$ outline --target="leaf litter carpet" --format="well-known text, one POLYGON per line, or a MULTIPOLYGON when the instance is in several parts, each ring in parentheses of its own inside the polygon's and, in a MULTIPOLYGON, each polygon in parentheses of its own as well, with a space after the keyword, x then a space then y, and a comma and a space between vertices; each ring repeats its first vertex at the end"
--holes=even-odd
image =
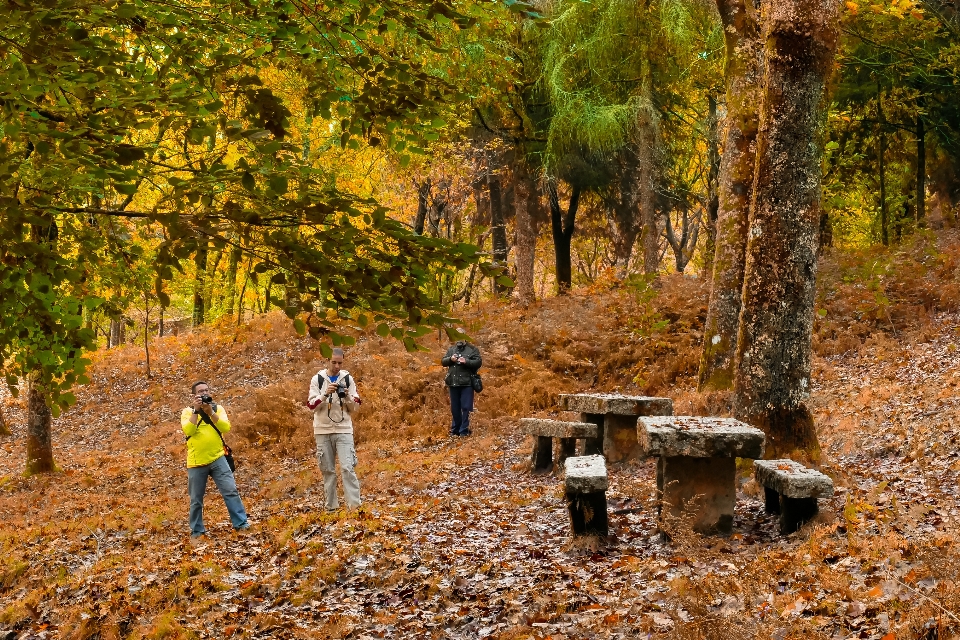
POLYGON ((678 535, 667 545, 658 534, 653 499, 654 469, 650 462, 612 467, 609 497, 612 539, 600 545, 570 543, 560 479, 526 472, 530 444, 508 424, 465 440, 416 440, 388 450, 374 442, 360 448, 365 507, 360 513, 325 513, 313 458, 284 458, 250 448, 237 477, 256 529, 250 535, 232 534, 214 487, 208 489, 206 520, 213 538, 197 548, 187 544, 182 448, 161 443, 106 447, 93 424, 63 436, 63 473, 44 478, 22 478, 22 417, 16 405, 7 405, 15 437, 0 444, 0 545, 0 638, 183 637, 687 638, 951 638, 960 627, 957 542, 960 400, 960 357, 955 343, 960 317, 945 314, 936 320, 932 340, 915 344, 885 343, 842 356, 818 359, 813 402, 825 455, 824 469, 836 479, 838 494, 821 504, 821 517, 797 534, 780 537, 775 519, 764 514, 757 489, 745 474, 741 480, 734 535, 728 539, 678 535))

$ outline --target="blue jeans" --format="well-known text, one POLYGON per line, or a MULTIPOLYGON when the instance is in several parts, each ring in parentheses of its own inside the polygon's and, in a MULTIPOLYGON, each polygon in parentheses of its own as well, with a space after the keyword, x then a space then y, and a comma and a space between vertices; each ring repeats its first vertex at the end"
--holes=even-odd
POLYGON ((233 473, 230 469, 225 457, 222 456, 213 462, 204 466, 188 468, 188 491, 190 498, 190 509, 189 516, 191 535, 196 536, 206 533, 203 521, 203 503, 208 477, 212 477, 224 501, 229 513, 232 524, 235 529, 242 529, 248 526, 247 515, 239 495, 233 473))
POLYGON ((470 386, 463 387, 449 387, 451 405, 451 409, 453 420, 450 432, 453 435, 468 435, 471 433, 470 428, 470 414, 473 410, 474 398, 474 389, 470 386))

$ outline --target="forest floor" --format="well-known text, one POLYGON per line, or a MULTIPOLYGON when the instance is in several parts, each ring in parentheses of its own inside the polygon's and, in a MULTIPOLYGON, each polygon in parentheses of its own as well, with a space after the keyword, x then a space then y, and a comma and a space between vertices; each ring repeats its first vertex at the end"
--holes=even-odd
POLYGON ((24 477, 23 404, 9 397, 2 403, 14 435, 0 442, 0 638, 158 638, 635 638, 954 638, 960 631, 960 485, 960 336, 960 240, 947 233, 923 236, 898 252, 829 253, 821 262, 812 407, 819 427, 824 469, 838 487, 814 521, 792 536, 779 536, 775 519, 763 513, 760 493, 742 464, 734 536, 723 538, 677 535, 666 545, 657 532, 651 462, 611 465, 611 539, 598 546, 571 543, 559 477, 529 475, 530 441, 516 433, 519 416, 554 416, 557 393, 588 390, 665 395, 674 398, 677 414, 728 415, 729 394, 698 395, 694 384, 707 292, 701 279, 665 275, 655 288, 604 282, 523 310, 488 302, 461 312, 484 354, 486 391, 479 397, 473 437, 451 440, 439 357, 447 344, 432 337, 422 342, 429 351, 411 354, 369 333, 361 336, 346 358, 364 399, 356 430, 364 506, 360 512, 325 513, 305 397, 308 383, 322 365, 315 344, 296 336, 283 316, 271 315, 239 328, 226 325, 151 342, 152 378, 146 377, 143 347, 133 345, 94 354, 91 383, 78 390, 79 403, 55 421, 56 474, 24 477), (212 538, 197 548, 188 544, 185 447, 177 419, 194 379, 207 380, 232 417, 238 485, 254 526, 251 534, 234 534, 215 488, 209 487, 205 519, 212 538))

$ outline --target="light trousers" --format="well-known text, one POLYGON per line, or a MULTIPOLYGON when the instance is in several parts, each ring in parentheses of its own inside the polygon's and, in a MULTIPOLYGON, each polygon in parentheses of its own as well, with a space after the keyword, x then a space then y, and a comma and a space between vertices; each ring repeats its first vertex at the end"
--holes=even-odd
POLYGON ((353 434, 338 434, 315 435, 317 461, 323 477, 326 510, 333 510, 339 507, 337 488, 336 461, 339 460, 345 500, 349 508, 359 507, 361 503, 359 481, 355 472, 357 462, 353 434))

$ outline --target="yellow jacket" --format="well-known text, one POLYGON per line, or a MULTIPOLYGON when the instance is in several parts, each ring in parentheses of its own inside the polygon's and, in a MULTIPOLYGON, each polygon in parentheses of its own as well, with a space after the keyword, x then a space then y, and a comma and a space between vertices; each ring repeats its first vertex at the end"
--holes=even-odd
MULTIPOLYGON (((221 438, 215 429, 195 415, 192 407, 188 407, 182 410, 181 423, 183 432, 187 438, 187 467, 193 467, 205 466, 212 463, 225 454, 221 438)), ((230 431, 231 426, 224 409, 221 405, 217 405, 216 413, 213 420, 222 435, 230 431)))

